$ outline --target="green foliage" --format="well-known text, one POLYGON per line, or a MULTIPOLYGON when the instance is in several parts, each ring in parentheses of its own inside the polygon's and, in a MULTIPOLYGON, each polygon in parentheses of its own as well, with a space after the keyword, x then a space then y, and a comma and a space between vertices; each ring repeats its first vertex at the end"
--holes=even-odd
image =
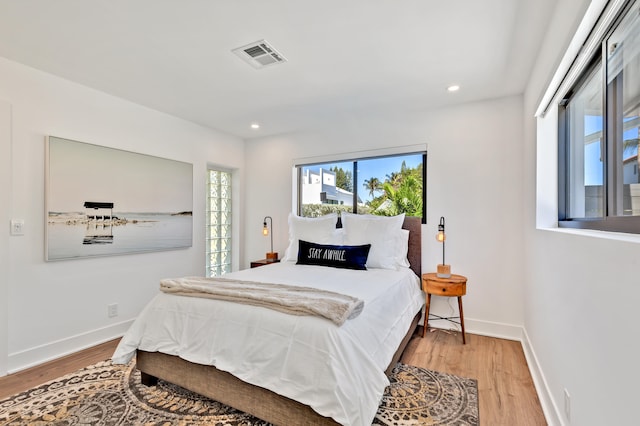
POLYGON ((396 189, 391 183, 384 183, 385 198, 391 202, 385 204, 386 208, 384 210, 386 215, 396 215, 403 212, 410 216, 422 217, 422 195, 420 182, 413 176, 408 176, 399 183, 396 189))
MULTIPOLYGON (((421 217, 423 213, 422 208, 423 203, 422 200, 423 189, 422 174, 422 163, 414 168, 408 168, 403 161, 400 172, 393 172, 387 175, 385 181, 381 186, 382 194, 368 202, 367 204, 371 209, 373 214, 391 216, 403 213, 409 216, 416 216, 421 217)), ((378 179, 372 178, 365 181, 365 187, 369 188, 367 183, 378 179)))
POLYGON ((352 171, 342 169, 336 166, 328 169, 336 174, 336 187, 341 188, 349 192, 353 192, 353 176, 352 171))
POLYGON ((331 213, 340 213, 343 211, 352 212, 352 207, 344 205, 336 204, 302 204, 302 217, 319 217, 331 213))

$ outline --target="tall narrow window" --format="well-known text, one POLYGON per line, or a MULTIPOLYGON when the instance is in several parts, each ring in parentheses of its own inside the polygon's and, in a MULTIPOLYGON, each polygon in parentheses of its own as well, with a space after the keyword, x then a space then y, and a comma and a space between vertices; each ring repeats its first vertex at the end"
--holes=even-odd
POLYGON ((206 268, 206 276, 210 277, 223 275, 231 271, 231 265, 232 261, 231 256, 232 200, 231 173, 225 171, 209 169, 208 172, 207 218, 206 247, 207 255, 206 268))

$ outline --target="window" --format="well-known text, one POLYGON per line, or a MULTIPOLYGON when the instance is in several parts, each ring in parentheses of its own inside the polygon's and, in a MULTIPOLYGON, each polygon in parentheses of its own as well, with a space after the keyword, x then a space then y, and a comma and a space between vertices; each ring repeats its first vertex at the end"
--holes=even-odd
POLYGON ((206 277, 223 275, 231 271, 231 231, 232 203, 231 173, 218 170, 208 170, 207 219, 206 242, 206 277))
POLYGON ((307 217, 317 217, 328 213, 345 211, 361 214, 373 214, 389 216, 405 213, 410 216, 422 217, 425 223, 426 183, 426 170, 424 166, 426 162, 426 152, 416 153, 342 161, 301 165, 297 165, 298 179, 298 214, 307 217))
POLYGON ((559 111, 559 226, 640 233, 640 187, 638 146, 640 122, 640 1, 632 1, 600 42, 600 49, 562 100, 559 111))

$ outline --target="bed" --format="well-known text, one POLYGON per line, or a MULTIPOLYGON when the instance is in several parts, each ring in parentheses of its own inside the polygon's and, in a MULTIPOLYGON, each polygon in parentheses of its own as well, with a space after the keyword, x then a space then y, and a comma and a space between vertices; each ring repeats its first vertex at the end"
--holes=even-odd
MULTIPOLYGON (((411 217, 395 217, 403 231, 406 252, 400 253, 398 263, 406 255, 406 266, 393 268, 369 267, 365 270, 334 268, 312 264, 297 265, 294 260, 301 239, 316 239, 318 244, 333 242, 337 232, 345 245, 353 246, 374 229, 382 235, 392 220, 372 218, 370 223, 362 222, 363 218, 347 217, 343 214, 343 230, 339 231, 326 231, 324 236, 316 233, 317 222, 298 218, 303 225, 294 230, 290 224, 290 244, 282 262, 230 274, 224 277, 246 281, 279 282, 295 285, 304 278, 304 285, 327 285, 331 292, 341 288, 343 277, 351 283, 344 292, 365 301, 362 313, 338 326, 323 318, 291 315, 269 309, 203 298, 183 297, 161 293, 149 303, 122 339, 112 359, 116 363, 127 363, 134 355, 144 384, 152 385, 159 378, 221 402, 276 425, 370 425, 388 380, 387 376, 398 361, 419 322, 424 298, 420 290, 421 238, 421 219, 411 217)), ((372 242, 369 258, 381 259, 380 253, 397 252, 396 242, 382 237, 372 242)))

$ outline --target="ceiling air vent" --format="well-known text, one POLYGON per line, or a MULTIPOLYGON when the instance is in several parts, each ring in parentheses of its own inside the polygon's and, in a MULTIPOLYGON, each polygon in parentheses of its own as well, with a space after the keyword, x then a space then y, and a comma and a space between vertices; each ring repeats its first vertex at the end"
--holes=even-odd
POLYGON ((235 49, 231 51, 242 59, 250 64, 255 68, 261 68, 275 64, 286 62, 286 59, 274 48, 265 40, 261 40, 235 49))

